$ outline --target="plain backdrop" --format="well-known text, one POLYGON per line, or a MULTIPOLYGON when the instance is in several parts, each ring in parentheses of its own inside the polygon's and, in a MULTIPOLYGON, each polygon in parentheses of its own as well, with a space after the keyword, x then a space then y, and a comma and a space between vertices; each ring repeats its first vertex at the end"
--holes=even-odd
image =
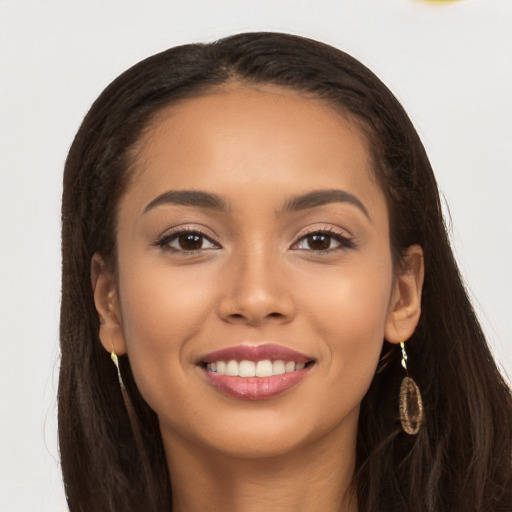
POLYGON ((66 510, 60 475, 56 428, 56 392, 58 369, 58 327, 60 268, 60 200, 63 163, 72 138, 92 101, 115 76, 140 59, 174 45, 195 41, 209 41, 235 32, 259 30, 286 31, 319 39, 349 52, 372 68, 402 101, 423 138, 451 213, 453 241, 460 266, 497 359, 509 376, 512 372, 511 324, 512 308, 511 177, 512 147, 512 2, 508 0, 482 0, 436 3, 407 0, 190 0, 186 1, 74 0, 50 1, 0 0, 0 512, 55 512, 66 510))

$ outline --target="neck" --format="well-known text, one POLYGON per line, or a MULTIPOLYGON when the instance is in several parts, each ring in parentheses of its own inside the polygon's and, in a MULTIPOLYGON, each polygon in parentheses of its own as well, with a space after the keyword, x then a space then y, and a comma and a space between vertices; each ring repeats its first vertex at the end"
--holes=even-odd
POLYGON ((319 441, 302 447, 295 452, 260 458, 239 458, 210 450, 192 443, 174 433, 162 432, 170 471, 173 495, 173 512, 198 512, 211 511, 234 512, 259 512, 266 510, 281 512, 357 512, 357 504, 352 485, 355 463, 355 428, 350 436, 342 435, 338 432, 332 432, 319 441))

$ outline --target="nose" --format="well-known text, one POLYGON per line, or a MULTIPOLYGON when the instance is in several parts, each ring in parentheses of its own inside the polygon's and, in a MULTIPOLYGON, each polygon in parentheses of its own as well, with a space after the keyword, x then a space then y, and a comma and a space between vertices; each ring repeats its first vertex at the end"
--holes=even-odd
POLYGON ((278 256, 271 251, 253 248, 234 256, 226 268, 222 279, 221 292, 218 308, 219 316, 226 322, 257 326, 266 323, 286 323, 292 320, 295 314, 295 303, 290 282, 286 277, 278 256))

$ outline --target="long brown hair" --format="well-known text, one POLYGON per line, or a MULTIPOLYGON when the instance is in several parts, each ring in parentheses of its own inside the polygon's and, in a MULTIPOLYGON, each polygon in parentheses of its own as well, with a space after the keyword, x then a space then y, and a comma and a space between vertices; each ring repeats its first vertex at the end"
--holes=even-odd
POLYGON ((355 119, 368 138, 373 154, 374 172, 387 199, 391 226, 391 246, 396 265, 405 249, 414 243, 423 246, 426 269, 420 322, 408 345, 410 374, 418 384, 424 399, 426 421, 416 437, 402 433, 398 419, 398 389, 403 373, 397 348, 383 342, 383 361, 361 406, 357 447, 356 487, 360 511, 458 512, 512 510, 512 394, 495 365, 454 260, 443 221, 437 184, 421 141, 401 105, 374 74, 351 56, 324 44, 296 36, 274 33, 250 33, 232 36, 210 44, 195 44, 172 48, 138 63, 110 84, 92 106, 75 137, 65 167, 62 212, 62 251, 61 364, 59 388, 59 437, 66 494, 71 511, 171 511, 171 488, 156 415, 140 396, 132 376, 128 357, 120 358, 122 375, 133 401, 152 471, 144 471, 119 388, 116 372, 98 337, 99 323, 91 291, 90 270, 92 254, 98 253, 116 268, 116 207, 132 171, 135 145, 155 114, 163 107, 187 97, 198 96, 229 81, 273 84, 314 95, 355 119))

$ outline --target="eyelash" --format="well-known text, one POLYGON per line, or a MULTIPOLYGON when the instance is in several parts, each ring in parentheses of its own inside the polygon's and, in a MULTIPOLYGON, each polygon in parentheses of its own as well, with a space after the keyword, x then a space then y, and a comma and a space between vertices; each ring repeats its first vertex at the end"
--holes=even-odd
POLYGON ((298 250, 308 250, 316 254, 325 254, 341 250, 352 249, 356 247, 356 243, 353 239, 343 235, 338 231, 334 229, 330 228, 322 228, 320 229, 314 229, 304 234, 294 243, 292 247, 298 245, 301 241, 305 240, 309 237, 321 235, 324 235, 334 240, 339 243, 339 247, 324 249, 326 250, 318 249, 295 249, 298 250))
MULTIPOLYGON (((354 240, 341 234, 341 233, 331 228, 323 228, 319 229, 314 229, 302 235, 291 247, 293 250, 300 250, 309 251, 316 254, 325 254, 341 250, 351 249, 356 247, 354 240), (315 236, 323 235, 335 240, 339 245, 339 247, 323 249, 293 249, 306 239, 315 236)), ((170 246, 170 242, 177 241, 181 236, 194 235, 200 238, 203 243, 205 239, 217 249, 222 247, 210 237, 199 229, 195 228, 179 228, 166 234, 160 238, 152 245, 159 248, 166 249, 175 253, 194 254, 207 250, 211 250, 213 248, 201 248, 188 250, 182 248, 180 249, 170 246)))
POLYGON ((174 248, 170 246, 170 243, 178 239, 183 236, 190 235, 196 235, 203 240, 206 240, 217 248, 221 246, 209 236, 197 228, 178 228, 175 230, 167 233, 157 240, 153 245, 157 247, 178 253, 194 254, 207 249, 202 248, 190 250, 174 248))

